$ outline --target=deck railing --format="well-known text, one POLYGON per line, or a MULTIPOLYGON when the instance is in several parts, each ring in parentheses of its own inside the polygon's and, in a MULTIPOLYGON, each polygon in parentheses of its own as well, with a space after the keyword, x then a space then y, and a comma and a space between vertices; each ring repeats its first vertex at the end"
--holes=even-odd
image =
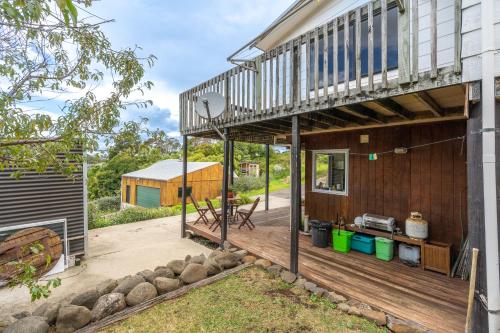
MULTIPOLYGON (((419 8, 417 0, 400 0, 399 0, 377 0, 345 13, 316 28, 219 75, 185 92, 180 95, 180 126, 182 135, 211 130, 206 120, 197 115, 194 108, 197 97, 212 91, 222 94, 226 99, 226 112, 214 121, 219 125, 226 126, 251 122, 269 117, 275 118, 294 111, 325 107, 336 101, 371 95, 387 90, 393 81, 398 85, 407 85, 419 81, 419 36, 423 36, 419 29, 419 8), (420 32, 410 34, 410 30, 420 32)), ((430 69, 428 75, 432 81, 439 76, 437 54, 437 0, 430 0, 430 69)), ((455 49, 454 72, 460 72, 460 16, 461 0, 455 0, 455 49)))

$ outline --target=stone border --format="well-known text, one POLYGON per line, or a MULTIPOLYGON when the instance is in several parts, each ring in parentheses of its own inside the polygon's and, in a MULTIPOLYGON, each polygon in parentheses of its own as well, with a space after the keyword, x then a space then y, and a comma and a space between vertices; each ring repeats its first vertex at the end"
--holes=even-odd
POLYGON ((252 266, 252 264, 249 263, 243 264, 231 269, 226 270, 220 273, 195 283, 184 286, 176 290, 159 296, 132 307, 128 307, 120 312, 111 315, 100 321, 94 322, 76 331, 76 333, 88 333, 95 332, 110 325, 124 320, 147 309, 148 309, 165 301, 177 298, 185 294, 192 289, 205 286, 221 280, 248 267, 252 266))

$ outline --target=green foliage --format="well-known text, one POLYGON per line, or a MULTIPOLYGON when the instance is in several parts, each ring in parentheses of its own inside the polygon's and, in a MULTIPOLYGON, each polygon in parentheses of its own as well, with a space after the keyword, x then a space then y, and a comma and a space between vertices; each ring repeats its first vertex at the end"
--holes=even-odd
POLYGON ((169 207, 153 208, 134 207, 120 211, 118 213, 110 215, 109 217, 99 217, 91 223, 89 220, 89 228, 91 229, 98 228, 115 225, 124 224, 147 220, 177 215, 181 212, 178 209, 169 207))
POLYGON ((97 210, 101 212, 114 212, 120 210, 121 204, 121 200, 120 196, 111 196, 107 197, 104 197, 97 199, 91 203, 95 204, 97 210))
POLYGON ((262 188, 265 186, 265 180, 263 177, 241 176, 234 180, 233 186, 233 190, 237 192, 238 193, 243 193, 262 188))
POLYGON ((36 262, 40 260, 45 260, 46 266, 47 267, 51 264, 52 258, 49 254, 44 252, 46 247, 38 241, 26 245, 21 248, 22 255, 18 257, 22 258, 31 254, 29 260, 18 259, 17 261, 9 262, 8 265, 13 265, 18 274, 9 281, 9 287, 13 288, 17 286, 23 286, 27 287, 30 293, 32 302, 33 302, 41 298, 47 298, 50 296, 52 289, 61 285, 61 280, 58 278, 47 280, 45 284, 40 284, 37 274, 37 269, 34 264, 36 262))
POLYGON ((245 194, 241 194, 238 196, 240 200, 240 204, 244 205, 247 204, 253 203, 254 200, 251 199, 250 196, 249 196, 245 194))
POLYGON ((102 25, 111 21, 101 19, 90 12, 93 0, 2 0, 0 7, 1 27, 0 48, 2 52, 0 59, 0 75, 2 82, 0 89, 0 168, 8 167, 33 170, 41 172, 50 167, 69 176, 81 165, 81 158, 74 150, 76 144, 81 145, 85 151, 91 152, 97 149, 100 137, 112 135, 119 123, 120 111, 131 105, 138 107, 147 107, 151 101, 128 101, 154 85, 149 81, 143 81, 146 67, 151 67, 156 59, 153 55, 143 56, 139 47, 114 49, 102 29, 102 25), (60 116, 52 117, 44 110, 40 111, 26 110, 25 104, 33 100, 42 101, 54 97, 67 101, 60 105, 61 109, 60 116), (110 91, 100 96, 94 90, 100 86, 110 87, 110 91), (77 15, 80 10, 85 11, 85 15, 77 15))

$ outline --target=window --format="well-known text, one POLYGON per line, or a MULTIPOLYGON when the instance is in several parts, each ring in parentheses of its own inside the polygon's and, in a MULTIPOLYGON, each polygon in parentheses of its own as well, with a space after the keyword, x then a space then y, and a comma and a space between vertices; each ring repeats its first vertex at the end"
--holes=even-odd
MULTIPOLYGON (((396 6, 391 6, 387 12, 387 66, 388 70, 393 70, 398 68, 398 10, 396 6)), ((381 73, 382 68, 381 28, 381 16, 380 9, 374 13, 373 37, 374 41, 374 74, 381 73)), ((361 23, 361 75, 364 77, 368 76, 368 20, 367 15, 363 15, 361 23)), ((353 20, 349 25, 350 46, 349 53, 349 80, 355 80, 356 70, 356 60, 355 56, 356 42, 356 29, 353 20)), ((338 41, 338 77, 339 83, 343 83, 345 78, 344 43, 344 25, 338 27, 338 34, 336 37, 338 41)), ((328 42, 328 85, 333 84, 333 39, 334 37, 332 31, 328 31, 328 42)), ((320 75, 318 77, 319 89, 323 88, 323 60, 324 38, 323 34, 319 36, 319 52, 318 57, 319 61, 318 66, 320 75)), ((311 40, 310 53, 310 84, 311 90, 314 90, 314 67, 315 51, 313 39, 311 40)))
POLYGON ((125 199, 126 203, 130 203, 130 185, 126 185, 126 197, 125 199))
POLYGON ((346 148, 345 150, 331 150, 313 151, 313 186, 312 191, 343 195, 347 195, 348 191, 348 168, 349 152, 346 148))
MULTIPOLYGON (((186 188, 186 197, 188 198, 192 193, 192 188, 193 187, 189 186, 187 187, 186 188)), ((182 198, 182 187, 178 187, 178 198, 182 198)))

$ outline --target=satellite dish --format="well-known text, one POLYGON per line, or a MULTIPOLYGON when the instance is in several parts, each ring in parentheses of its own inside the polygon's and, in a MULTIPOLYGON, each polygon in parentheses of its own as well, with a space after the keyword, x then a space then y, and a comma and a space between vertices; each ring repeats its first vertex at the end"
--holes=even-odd
POLYGON ((225 109, 225 98, 221 94, 214 92, 208 92, 203 95, 198 97, 195 106, 195 112, 201 117, 210 120, 218 117, 222 115, 225 109))

